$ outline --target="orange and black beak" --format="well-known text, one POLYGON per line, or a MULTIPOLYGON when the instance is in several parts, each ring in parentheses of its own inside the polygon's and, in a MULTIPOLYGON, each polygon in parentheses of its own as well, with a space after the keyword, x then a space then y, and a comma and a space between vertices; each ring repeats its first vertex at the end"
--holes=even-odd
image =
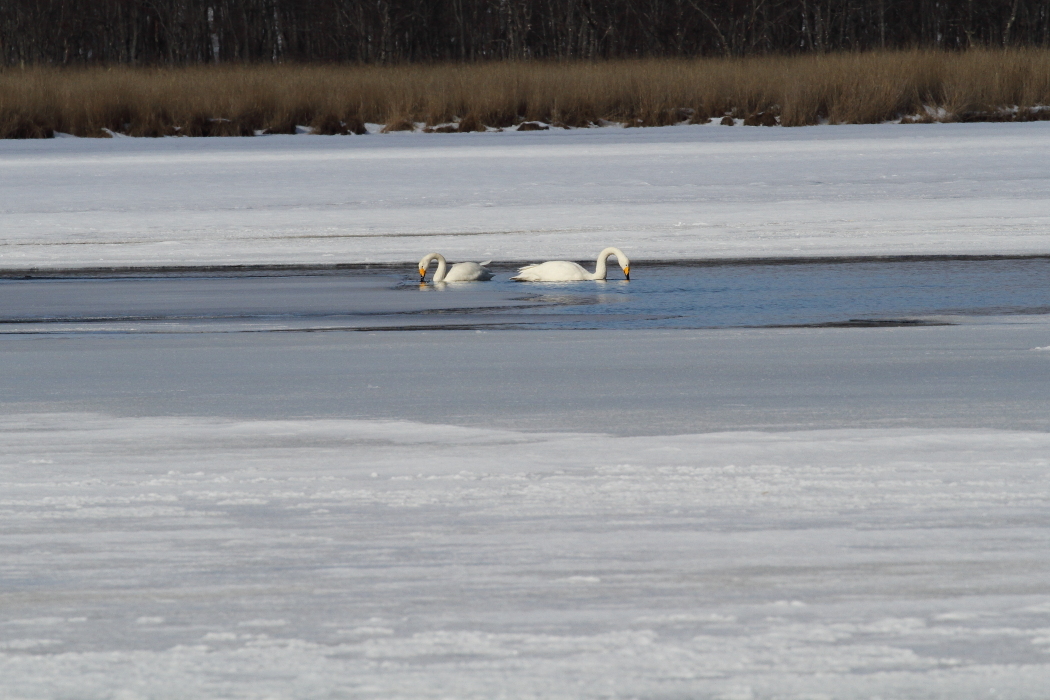
POLYGON ((624 267, 623 270, 626 279, 629 281, 630 277, 629 276, 629 267, 624 267))
POLYGON ((423 267, 419 269, 420 277, 420 281, 422 284, 425 280, 426 271, 423 267))

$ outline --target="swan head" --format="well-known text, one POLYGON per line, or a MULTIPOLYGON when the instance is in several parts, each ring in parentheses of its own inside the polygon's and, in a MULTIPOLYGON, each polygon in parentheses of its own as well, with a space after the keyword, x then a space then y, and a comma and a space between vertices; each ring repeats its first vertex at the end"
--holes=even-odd
POLYGON ((629 281, 630 277, 629 276, 629 265, 626 265, 622 268, 625 275, 625 278, 629 281))
POLYGON ((424 256, 419 262, 418 267, 418 271, 420 275, 420 283, 424 282, 427 270, 430 264, 434 260, 438 260, 439 264, 439 272, 444 266, 446 261, 445 261, 444 257, 437 253, 431 253, 424 256))

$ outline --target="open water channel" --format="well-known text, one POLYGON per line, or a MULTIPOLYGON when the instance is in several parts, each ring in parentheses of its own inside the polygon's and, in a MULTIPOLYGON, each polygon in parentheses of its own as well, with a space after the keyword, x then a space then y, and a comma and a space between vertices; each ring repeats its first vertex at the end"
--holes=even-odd
POLYGON ((0 333, 93 333, 323 331, 328 330, 728 328, 762 327, 920 325, 953 323, 965 317, 1050 313, 1050 258, 834 260, 813 261, 634 263, 630 282, 615 267, 607 281, 543 284, 511 282, 514 266, 493 265, 497 277, 488 283, 420 284, 413 265, 347 269, 165 270, 142 272, 11 274, 0 280, 0 333))

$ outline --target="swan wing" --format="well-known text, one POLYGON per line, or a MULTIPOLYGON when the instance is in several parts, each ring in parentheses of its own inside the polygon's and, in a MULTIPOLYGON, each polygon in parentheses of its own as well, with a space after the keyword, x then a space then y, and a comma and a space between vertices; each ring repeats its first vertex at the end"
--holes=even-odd
POLYGON ((492 272, 477 263, 471 262, 466 262, 453 265, 443 281, 450 282, 486 281, 492 278, 492 272))
POLYGON ((593 275, 577 263, 569 261, 550 261, 540 264, 527 266, 520 268, 518 274, 511 280, 522 281, 549 282, 577 281, 594 279, 593 275))

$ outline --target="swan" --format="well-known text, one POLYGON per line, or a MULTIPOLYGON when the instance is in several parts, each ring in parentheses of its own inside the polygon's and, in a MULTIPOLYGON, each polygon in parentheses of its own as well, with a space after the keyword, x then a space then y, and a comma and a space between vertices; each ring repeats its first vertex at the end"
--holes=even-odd
POLYGON ((569 261, 550 261, 520 268, 518 274, 510 279, 517 281, 546 282, 578 281, 583 280, 606 280, 607 258, 611 256, 615 256, 624 273, 625 277, 629 280, 629 259, 622 251, 614 247, 608 247, 600 252, 597 259, 595 272, 591 273, 577 263, 569 261))
POLYGON ((484 266, 491 264, 491 260, 480 263, 469 262, 457 263, 453 265, 446 271, 447 260, 440 254, 436 253, 430 253, 422 258, 419 263, 420 283, 424 282, 427 269, 431 261, 437 259, 438 267, 432 278, 433 282, 452 282, 485 281, 490 280, 494 274, 484 266))

